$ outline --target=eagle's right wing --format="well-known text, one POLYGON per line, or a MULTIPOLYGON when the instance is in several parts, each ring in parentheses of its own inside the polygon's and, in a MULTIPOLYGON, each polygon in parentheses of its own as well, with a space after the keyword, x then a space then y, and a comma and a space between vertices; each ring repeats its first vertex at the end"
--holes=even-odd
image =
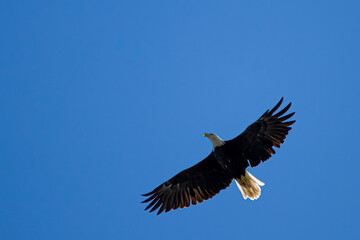
POLYGON ((164 211, 166 212, 180 208, 189 207, 191 202, 194 206, 198 202, 200 203, 207 199, 211 198, 231 184, 233 178, 221 168, 212 154, 209 155, 209 156, 197 164, 181 172, 169 180, 165 182, 150 192, 142 196, 149 196, 146 200, 141 203, 151 202, 146 208, 145 210, 151 208, 150 213, 158 208, 159 208, 158 215, 164 211))

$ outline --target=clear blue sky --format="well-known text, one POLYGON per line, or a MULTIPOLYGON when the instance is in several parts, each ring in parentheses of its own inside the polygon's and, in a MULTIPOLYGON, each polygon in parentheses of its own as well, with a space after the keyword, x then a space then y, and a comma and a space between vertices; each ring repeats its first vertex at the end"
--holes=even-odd
POLYGON ((360 189, 359 183, 360 83, 360 1, 261 1, 257 0, 245 1, 116 1, 0 1, 0 190, 0 239, 60 239, 333 239, 359 239, 360 189), (293 102, 296 122, 285 143, 273 158, 249 171, 266 183, 258 201, 244 200, 235 184, 212 199, 194 207, 157 216, 144 211, 141 194, 149 191, 178 172, 196 163, 208 155, 212 148, 210 142, 201 135, 205 132, 214 132, 224 139, 231 139, 241 132, 267 109, 273 106, 283 96, 286 102, 293 102))

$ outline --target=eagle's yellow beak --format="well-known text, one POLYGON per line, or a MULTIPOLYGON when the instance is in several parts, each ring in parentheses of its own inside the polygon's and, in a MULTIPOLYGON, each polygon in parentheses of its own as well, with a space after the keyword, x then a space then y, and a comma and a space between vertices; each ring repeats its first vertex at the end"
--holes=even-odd
POLYGON ((204 133, 203 135, 204 137, 208 137, 209 134, 208 133, 204 133))

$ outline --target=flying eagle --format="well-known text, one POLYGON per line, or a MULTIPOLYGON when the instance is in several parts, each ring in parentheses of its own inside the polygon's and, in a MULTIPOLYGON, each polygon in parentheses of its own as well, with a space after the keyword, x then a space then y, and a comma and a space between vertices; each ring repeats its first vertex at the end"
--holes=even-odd
POLYGON ((151 202, 144 210, 151 208, 150 213, 159 208, 158 214, 181 208, 188 207, 192 204, 195 205, 213 197, 223 189, 227 188, 234 179, 244 199, 250 198, 251 200, 258 199, 261 193, 261 187, 265 184, 252 175, 246 170, 248 166, 254 167, 270 158, 275 152, 273 147, 280 148, 280 144, 283 143, 292 125, 295 121, 286 121, 295 114, 295 112, 282 116, 290 109, 291 102, 283 109, 275 114, 275 112, 283 102, 283 97, 274 108, 265 112, 259 119, 248 127, 243 133, 231 140, 225 141, 215 134, 207 133, 203 135, 209 139, 213 146, 212 152, 203 160, 197 164, 181 172, 172 178, 162 184, 149 193, 142 195, 148 198, 141 203, 151 202))

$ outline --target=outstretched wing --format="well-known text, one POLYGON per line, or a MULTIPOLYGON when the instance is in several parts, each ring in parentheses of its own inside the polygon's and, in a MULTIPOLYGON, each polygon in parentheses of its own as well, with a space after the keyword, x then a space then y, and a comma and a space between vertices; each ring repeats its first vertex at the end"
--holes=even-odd
POLYGON ((164 211, 166 212, 180 208, 189 207, 191 202, 194 206, 198 202, 200 203, 207 199, 211 198, 231 184, 233 178, 225 171, 220 167, 212 153, 209 156, 197 164, 181 172, 169 180, 159 186, 149 193, 142 195, 145 196, 151 196, 141 203, 152 202, 144 210, 151 208, 150 212, 152 212, 158 208, 159 208, 158 215, 164 211))
POLYGON ((252 124, 241 134, 235 138, 226 142, 232 145, 238 152, 242 154, 244 158, 250 162, 251 167, 256 167, 261 162, 263 162, 270 158, 275 153, 273 146, 280 148, 280 144, 284 142, 286 136, 291 129, 290 125, 291 125, 296 121, 290 121, 284 122, 295 114, 295 112, 282 116, 289 110, 291 103, 287 105, 284 109, 275 114, 274 113, 280 106, 283 101, 282 97, 278 104, 272 109, 265 112, 257 121, 252 124))

